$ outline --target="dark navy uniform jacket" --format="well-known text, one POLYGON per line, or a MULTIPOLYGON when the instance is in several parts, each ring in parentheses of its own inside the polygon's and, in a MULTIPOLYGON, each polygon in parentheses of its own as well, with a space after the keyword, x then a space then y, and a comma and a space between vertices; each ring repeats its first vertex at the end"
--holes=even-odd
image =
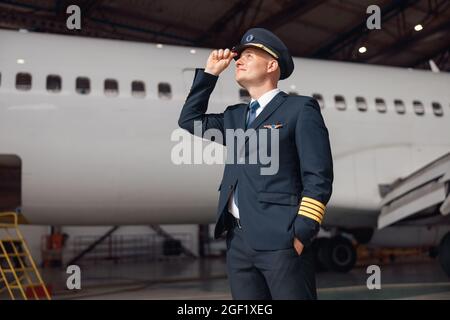
MULTIPOLYGON (((313 98, 305 96, 291 96, 281 91, 265 107, 249 127, 256 130, 256 136, 259 130, 269 130, 268 138, 271 130, 278 130, 279 140, 279 171, 272 175, 262 175, 260 169, 270 165, 258 163, 252 165, 249 160, 250 148, 244 148, 245 164, 227 163, 224 170, 223 179, 219 187, 220 193, 215 231, 215 238, 219 237, 227 230, 228 200, 237 183, 239 184, 239 200, 238 204, 241 222, 247 242, 256 250, 278 250, 292 247, 295 235, 305 246, 309 245, 319 230, 325 211, 325 207, 331 196, 333 176, 332 160, 328 132, 323 120, 318 103, 313 98), (277 129, 267 129, 263 126, 278 124, 277 129)), ((209 129, 219 130, 223 135, 223 144, 227 145, 225 129, 245 129, 248 104, 238 104, 227 107, 223 113, 215 114, 206 114, 210 95, 215 87, 218 77, 207 73, 202 69, 197 69, 192 87, 183 107, 178 122, 180 127, 194 134, 194 121, 201 121, 202 133, 209 129)), ((235 150, 236 157, 240 157, 239 150, 235 150)), ((269 143, 268 149, 269 155, 272 150, 269 143)))

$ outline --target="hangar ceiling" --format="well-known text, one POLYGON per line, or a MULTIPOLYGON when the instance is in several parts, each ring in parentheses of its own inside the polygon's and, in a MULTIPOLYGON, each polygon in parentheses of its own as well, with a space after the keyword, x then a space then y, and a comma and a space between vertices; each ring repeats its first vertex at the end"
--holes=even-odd
POLYGON ((172 0, 79 0, 36 0, 24 1, 0 0, 0 28, 13 29, 25 29, 40 32, 58 33, 136 41, 215 48, 230 47, 239 41, 241 36, 249 27, 258 26, 265 27, 273 31, 285 41, 294 56, 369 63, 404 67, 430 69, 428 62, 431 58, 441 70, 450 71, 450 0, 258 0, 192 0, 188 1, 172 0), (81 30, 67 30, 66 25, 66 7, 75 3, 81 8, 82 22, 81 30), (366 21, 370 14, 366 13, 367 7, 374 4, 381 8, 381 30, 367 30, 366 21), (360 47, 366 47, 366 52, 360 53, 360 47))

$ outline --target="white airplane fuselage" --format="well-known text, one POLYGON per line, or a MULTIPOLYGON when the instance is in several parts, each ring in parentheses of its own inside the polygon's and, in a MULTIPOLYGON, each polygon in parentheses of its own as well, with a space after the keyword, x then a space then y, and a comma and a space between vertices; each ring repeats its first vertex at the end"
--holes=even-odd
MULTIPOLYGON (((195 68, 203 67, 210 50, 196 48, 136 43, 9 31, 0 31, 0 155, 15 155, 21 159, 21 207, 24 217, 32 224, 71 225, 123 225, 183 223, 214 223, 218 196, 217 190, 223 171, 223 165, 176 165, 171 160, 172 149, 178 143, 171 140, 172 132, 178 128, 177 121, 192 82, 195 68), (32 77, 31 90, 23 91, 16 88, 17 73, 29 73, 32 77), (46 90, 47 75, 59 75, 62 80, 62 90, 56 93, 46 90), (75 91, 77 76, 90 78, 90 94, 80 94, 75 91), (145 82, 146 94, 142 99, 131 95, 131 82, 136 80, 145 82), (119 85, 117 96, 106 96, 104 90, 104 79, 116 79, 119 85), (173 97, 164 100, 158 96, 158 83, 170 83, 173 97)), ((278 84, 286 92, 295 91, 301 95, 321 94, 325 100, 322 113, 330 135, 334 166, 333 194, 327 208, 325 225, 348 227, 375 227, 380 208, 379 185, 389 184, 450 151, 450 78, 448 74, 396 68, 294 58, 295 68, 292 76, 278 84), (364 97, 369 110, 363 112, 356 108, 355 97, 364 97), (383 98, 388 108, 384 114, 376 110, 375 98, 383 98), (414 113, 413 100, 422 102, 426 113, 421 116, 414 113), (345 97, 346 110, 338 110, 335 106, 335 95, 345 97), (402 100, 406 108, 405 114, 396 113, 394 99, 402 100), (443 107, 443 116, 436 116, 431 108, 434 101, 443 107)), ((234 64, 220 77, 209 103, 208 113, 222 113, 226 106, 239 103, 239 87, 234 79, 234 64)))

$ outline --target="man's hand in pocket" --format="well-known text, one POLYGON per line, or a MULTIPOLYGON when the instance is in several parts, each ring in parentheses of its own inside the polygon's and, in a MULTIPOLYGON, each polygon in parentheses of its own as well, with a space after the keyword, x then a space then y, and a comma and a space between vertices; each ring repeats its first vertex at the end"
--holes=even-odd
POLYGON ((304 246, 300 240, 295 237, 294 238, 294 247, 298 255, 300 256, 304 248, 304 246))

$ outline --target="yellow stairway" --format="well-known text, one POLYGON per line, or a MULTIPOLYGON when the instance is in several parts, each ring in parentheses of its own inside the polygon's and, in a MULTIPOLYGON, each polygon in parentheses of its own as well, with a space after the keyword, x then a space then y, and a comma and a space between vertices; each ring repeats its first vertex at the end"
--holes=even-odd
POLYGON ((18 227, 18 215, 14 212, 5 212, 0 214, 0 293, 7 291, 12 300, 21 299, 25 300, 32 299, 39 300, 43 295, 45 299, 51 300, 51 298, 47 288, 44 283, 31 255, 28 247, 18 227))

